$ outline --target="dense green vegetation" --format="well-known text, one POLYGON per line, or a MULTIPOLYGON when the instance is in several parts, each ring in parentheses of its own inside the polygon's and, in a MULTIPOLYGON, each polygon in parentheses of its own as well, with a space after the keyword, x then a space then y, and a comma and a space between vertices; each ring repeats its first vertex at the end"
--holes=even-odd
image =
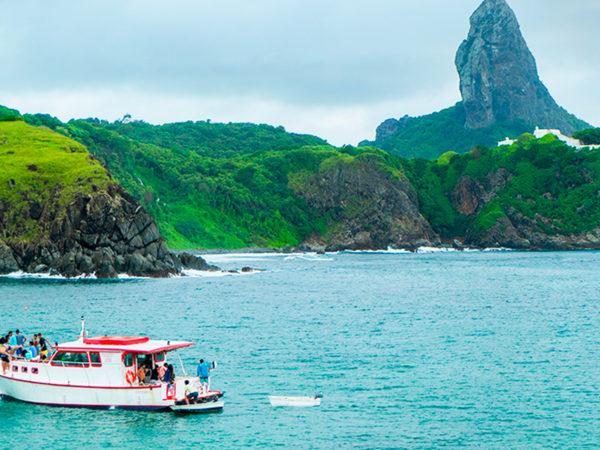
POLYGON ((0 105, 0 122, 9 121, 13 121, 21 119, 21 117, 20 113, 16 110, 8 108, 5 107, 0 105))
POLYGON ((8 237, 22 239, 40 238, 47 231, 39 227, 37 220, 48 204, 55 212, 71 202, 78 193, 86 194, 106 188, 110 182, 109 175, 99 162, 91 157, 88 151, 79 143, 47 129, 29 125, 21 120, 5 121, 0 122, 0 210, 0 237, 8 237))
POLYGON ((577 139, 581 140, 581 142, 587 145, 600 145, 600 128, 593 128, 584 130, 574 133, 573 137, 577 139))
POLYGON ((514 210, 535 222, 538 227, 549 235, 581 233, 597 228, 600 221, 600 151, 577 151, 550 135, 538 140, 531 135, 525 134, 513 145, 493 148, 476 148, 466 154, 445 154, 436 161, 414 160, 406 162, 407 174, 417 189, 423 213, 437 232, 447 237, 464 236, 466 232, 479 233, 490 228, 510 210, 514 210), (452 199, 454 190, 461 177, 468 177, 488 191, 498 190, 477 213, 470 217, 460 214, 452 199), (491 176, 501 170, 509 176, 506 185, 491 186, 491 176))
POLYGON ((307 177, 340 161, 349 162, 370 156, 380 158, 383 165, 390 156, 381 150, 347 148, 339 149, 326 145, 323 140, 309 136, 288 134, 280 128, 239 124, 230 125, 199 123, 175 124, 155 127, 144 123, 123 124, 92 120, 75 120, 65 124, 48 116, 24 116, 28 122, 51 127, 83 143, 106 165, 117 180, 154 215, 164 236, 172 248, 237 248, 249 246, 278 247, 297 245, 313 234, 326 234, 330 220, 319 216, 294 190, 299 188, 307 177), (196 141, 186 134, 191 131, 194 136, 203 135, 196 141), (186 151, 186 142, 190 142, 190 149, 186 151))
POLYGON ((397 132, 383 139, 372 142, 364 141, 363 145, 373 145, 386 150, 393 154, 406 158, 418 158, 435 159, 441 154, 448 151, 463 153, 477 146, 494 146, 506 137, 518 136, 532 129, 524 123, 515 123, 497 124, 492 127, 478 130, 470 130, 465 127, 465 113, 462 103, 435 113, 419 117, 408 117, 401 120, 401 124, 397 132))
POLYGON ((162 147, 167 147, 179 153, 187 153, 191 151, 204 155, 216 157, 238 155, 242 153, 252 153, 257 151, 282 150, 288 150, 310 145, 323 145, 328 144, 324 140, 314 136, 289 133, 282 127, 277 127, 247 123, 212 123, 208 121, 173 123, 162 125, 152 125, 142 121, 132 121, 124 120, 111 123, 97 120, 90 120, 90 122, 129 138, 137 141, 162 147))
POLYGON ((315 137, 289 134, 279 128, 260 126, 189 123, 154 126, 141 122, 128 123, 93 120, 75 120, 65 123, 46 115, 23 115, 24 121, 40 126, 36 129, 20 121, 4 122, 0 143, 0 159, 5 158, 1 194, 16 204, 23 194, 16 195, 15 186, 30 184, 32 193, 47 187, 43 203, 59 186, 66 199, 71 185, 75 190, 96 189, 109 182, 106 173, 74 140, 83 144, 107 167, 118 182, 147 208, 155 218, 169 245, 175 248, 240 248, 249 246, 276 247, 295 246, 316 235, 329 236, 336 228, 337 218, 315 211, 300 194, 308 188, 307 179, 315 180, 339 166, 374 161, 381 172, 395 179, 408 179, 416 190, 422 214, 441 237, 449 240, 484 233, 506 217, 518 214, 548 235, 584 233, 594 229, 600 221, 600 150, 576 151, 551 135, 539 140, 525 133, 511 146, 489 148, 478 146, 463 154, 450 150, 435 159, 404 159, 370 147, 332 147, 315 137), (467 214, 461 206, 458 185, 475 199, 476 209, 467 214), (13 154, 16 145, 37 152, 13 154), (72 139, 48 131, 44 127, 52 128, 72 139), (27 168, 27 161, 34 161, 35 169, 27 168), (50 147, 54 152, 41 152, 50 147))

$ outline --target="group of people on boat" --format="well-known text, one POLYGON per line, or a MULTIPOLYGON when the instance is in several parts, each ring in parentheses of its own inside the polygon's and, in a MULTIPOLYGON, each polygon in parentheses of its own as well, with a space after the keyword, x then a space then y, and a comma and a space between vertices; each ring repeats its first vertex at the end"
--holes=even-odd
POLYGON ((46 360, 49 356, 50 348, 45 337, 41 333, 37 333, 30 339, 17 329, 14 333, 10 331, 5 335, 0 337, 0 360, 2 364, 2 371, 4 375, 10 366, 10 361, 14 359, 39 360, 46 360))
POLYGON ((165 363, 162 365, 153 365, 147 362, 138 365, 138 369, 136 375, 139 385, 150 384, 154 384, 159 381, 167 384, 175 380, 175 372, 172 364, 165 363))

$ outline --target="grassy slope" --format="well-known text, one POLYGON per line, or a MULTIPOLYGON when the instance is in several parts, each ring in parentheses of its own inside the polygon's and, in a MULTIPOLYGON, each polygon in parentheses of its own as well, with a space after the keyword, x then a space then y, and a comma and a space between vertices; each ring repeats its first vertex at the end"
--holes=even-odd
POLYGON ((33 127, 20 120, 16 121, 0 121, 0 201, 6 226, 2 230, 2 236, 20 239, 41 238, 47 230, 40 227, 38 222, 30 217, 30 208, 33 203, 54 208, 58 212, 61 207, 69 203, 77 193, 90 193, 94 189, 105 189, 110 182, 109 175, 99 162, 93 159, 83 145, 45 128, 33 127))
POLYGON ((406 123, 398 132, 384 140, 368 143, 384 149, 396 155, 407 158, 418 158, 435 159, 447 151, 465 152, 476 146, 493 146, 508 136, 518 136, 523 133, 532 131, 528 125, 520 123, 506 124, 498 124, 489 128, 478 130, 469 130, 464 127, 465 119, 464 110, 460 103, 454 106, 432 114, 409 119, 406 123))

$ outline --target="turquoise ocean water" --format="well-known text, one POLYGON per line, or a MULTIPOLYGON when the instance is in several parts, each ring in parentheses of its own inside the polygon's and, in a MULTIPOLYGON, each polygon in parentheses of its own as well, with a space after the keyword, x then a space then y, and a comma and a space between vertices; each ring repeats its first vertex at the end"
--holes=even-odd
POLYGON ((161 413, 53 408, 0 400, 1 448, 237 448, 241 447, 330 448, 471 447, 494 448, 599 448, 600 444, 600 253, 506 253, 356 254, 273 256, 217 256, 214 261, 226 268, 250 266, 268 269, 262 273, 242 276, 181 278, 162 280, 124 280, 119 282, 0 279, 0 330, 20 328, 31 334, 41 330, 54 340, 72 340, 78 333, 80 315, 85 314, 90 334, 143 334, 156 338, 183 339, 198 342, 195 347, 180 352, 191 372, 195 358, 202 357, 219 362, 212 384, 226 391, 226 408, 222 414, 182 417, 161 413), (308 395, 322 391, 324 398, 320 409, 275 409, 268 404, 268 394, 308 395))

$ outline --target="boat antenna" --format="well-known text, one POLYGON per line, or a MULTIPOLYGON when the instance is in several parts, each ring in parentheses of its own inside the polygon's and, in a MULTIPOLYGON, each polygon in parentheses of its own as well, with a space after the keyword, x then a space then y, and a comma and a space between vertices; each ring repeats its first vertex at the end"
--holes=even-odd
POLYGON ((178 353, 177 356, 179 360, 180 366, 181 364, 182 371, 185 377, 187 377, 188 376, 184 365, 180 355, 178 353))
POLYGON ((83 314, 81 317, 81 329, 80 340, 81 338, 82 342, 86 335, 85 328, 85 320, 83 314))

